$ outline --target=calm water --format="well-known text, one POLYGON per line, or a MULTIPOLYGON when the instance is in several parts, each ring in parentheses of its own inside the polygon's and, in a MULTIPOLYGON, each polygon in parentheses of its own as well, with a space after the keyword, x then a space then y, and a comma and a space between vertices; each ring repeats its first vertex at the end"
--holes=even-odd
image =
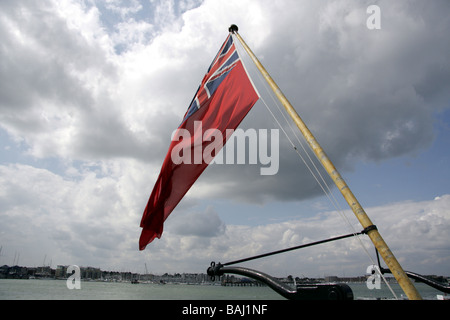
MULTIPOLYGON (((180 285, 168 284, 164 285, 96 282, 81 282, 81 290, 68 290, 65 280, 24 280, 0 279, 0 300, 283 300, 285 299, 267 287, 232 287, 192 285, 180 285)), ((384 283, 380 290, 368 290, 365 283, 350 284, 356 298, 394 298, 384 283)), ((424 299, 436 300, 436 294, 441 294, 440 292, 423 284, 415 284, 424 299)), ((399 299, 402 292, 398 285, 391 284, 399 299)))

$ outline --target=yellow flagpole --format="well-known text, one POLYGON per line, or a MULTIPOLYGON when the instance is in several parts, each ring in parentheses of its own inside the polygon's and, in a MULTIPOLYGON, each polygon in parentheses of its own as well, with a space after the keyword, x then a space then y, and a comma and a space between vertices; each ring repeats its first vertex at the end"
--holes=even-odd
POLYGON ((229 29, 238 39, 275 94, 280 101, 299 129, 323 166, 332 179, 352 210, 362 226, 366 230, 369 237, 405 293, 410 300, 421 300, 422 298, 383 239, 378 231, 342 177, 306 125, 272 78, 239 34, 238 29, 236 25, 232 25, 229 29))

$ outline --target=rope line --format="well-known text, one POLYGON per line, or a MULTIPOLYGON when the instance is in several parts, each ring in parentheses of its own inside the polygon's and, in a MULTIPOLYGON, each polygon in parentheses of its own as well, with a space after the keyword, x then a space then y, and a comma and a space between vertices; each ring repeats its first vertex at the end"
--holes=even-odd
POLYGON ((355 235, 353 233, 345 235, 331 238, 314 242, 297 246, 279 250, 267 253, 254 256, 229 262, 220 265, 225 266, 236 264, 253 260, 261 258, 278 254, 286 252, 300 249, 320 244, 352 237, 364 233, 362 232, 359 233, 355 235))
MULTIPOLYGON (((319 169, 302 142, 302 140, 299 136, 299 132, 293 126, 293 121, 289 120, 284 109, 274 97, 274 95, 268 87, 268 85, 259 72, 256 72, 257 77, 268 94, 271 98, 278 111, 282 116, 301 148, 306 155, 307 159, 302 155, 299 149, 280 122, 277 117, 266 102, 264 98, 260 95, 261 100, 277 125, 284 134, 291 146, 295 151, 316 181, 332 205, 344 221, 350 228, 352 235, 356 237, 361 247, 362 247, 372 264, 373 265, 377 265, 359 236, 362 232, 357 232, 345 213, 335 196, 326 180, 321 173, 319 169)), ((382 273, 377 268, 377 272, 381 277, 395 298, 399 299, 382 273)), ((278 251, 275 253, 280 253, 296 249, 303 246, 298 246, 278 251)), ((264 257, 272 254, 265 254, 250 258, 250 261, 259 257, 264 257)), ((249 260, 243 259, 238 261, 242 262, 249 260)), ((321 162, 315 155, 315 160, 321 162)), ((254 64, 250 64, 255 68, 254 64)), ((328 242, 333 240, 325 241, 323 242, 328 242)), ((311 149, 308 145, 310 151, 311 149)))

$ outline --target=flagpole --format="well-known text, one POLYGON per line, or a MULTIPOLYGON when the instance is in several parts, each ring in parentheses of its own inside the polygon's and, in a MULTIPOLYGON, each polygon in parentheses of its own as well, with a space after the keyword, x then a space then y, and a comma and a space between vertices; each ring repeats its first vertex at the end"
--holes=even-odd
POLYGON ((263 66, 239 34, 237 25, 232 25, 228 30, 236 36, 281 103, 293 120, 311 148, 340 191, 357 218, 364 229, 387 265, 405 293, 410 300, 421 300, 422 298, 383 239, 378 231, 342 177, 306 125, 288 100, 263 66))

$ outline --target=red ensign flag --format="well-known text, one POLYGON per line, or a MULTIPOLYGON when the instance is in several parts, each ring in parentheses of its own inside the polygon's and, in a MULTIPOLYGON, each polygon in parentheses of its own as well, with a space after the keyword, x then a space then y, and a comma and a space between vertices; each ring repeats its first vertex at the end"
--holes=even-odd
POLYGON ((259 96, 247 74, 234 43, 231 33, 222 46, 207 72, 172 141, 162 166, 161 171, 149 199, 140 224, 142 231, 139 242, 139 247, 141 251, 157 237, 161 237, 163 230, 163 223, 197 179, 210 163, 211 159, 203 159, 204 151, 214 149, 214 156, 225 143, 228 138, 224 132, 228 129, 235 129, 247 114, 259 98, 259 96), (214 129, 214 132, 221 132, 223 140, 219 142, 208 136, 209 129, 214 129))

